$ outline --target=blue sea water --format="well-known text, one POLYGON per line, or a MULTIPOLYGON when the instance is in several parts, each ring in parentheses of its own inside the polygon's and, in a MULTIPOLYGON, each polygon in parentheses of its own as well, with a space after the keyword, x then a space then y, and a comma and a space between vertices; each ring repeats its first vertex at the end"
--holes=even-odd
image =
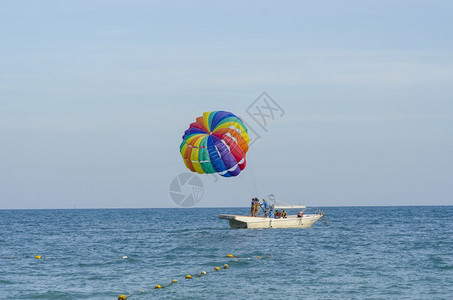
POLYGON ((374 299, 453 299, 453 206, 443 207, 329 207, 324 209, 329 225, 319 221, 310 229, 229 230, 228 222, 217 218, 220 213, 243 214, 248 211, 244 208, 56 210, 0 210, 0 294, 6 299, 116 299, 121 294, 129 295, 129 299, 374 299), (214 272, 214 266, 222 267, 226 262, 230 268, 214 272), (161 290, 154 290, 156 283, 167 287, 161 290), (196 277, 201 271, 208 271, 206 276, 196 277), (195 276, 191 281, 183 278, 188 274, 195 276), (233 254, 241 258, 227 258, 226 254, 233 254), (178 283, 168 286, 172 279, 177 279, 178 283), (41 255, 44 259, 35 259, 35 255, 41 255))

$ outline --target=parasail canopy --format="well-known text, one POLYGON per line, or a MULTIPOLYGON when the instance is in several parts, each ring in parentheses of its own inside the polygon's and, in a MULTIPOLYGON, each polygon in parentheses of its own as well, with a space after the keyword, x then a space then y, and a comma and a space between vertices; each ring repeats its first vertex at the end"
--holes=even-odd
POLYGON ((203 112, 203 116, 196 118, 196 121, 190 124, 189 128, 184 133, 180 147, 180 152, 187 168, 194 172, 201 174, 208 174, 217 173, 222 176, 227 177, 237 176, 246 166, 246 155, 248 148, 249 138, 247 132, 247 128, 239 117, 230 112, 222 111, 203 112))

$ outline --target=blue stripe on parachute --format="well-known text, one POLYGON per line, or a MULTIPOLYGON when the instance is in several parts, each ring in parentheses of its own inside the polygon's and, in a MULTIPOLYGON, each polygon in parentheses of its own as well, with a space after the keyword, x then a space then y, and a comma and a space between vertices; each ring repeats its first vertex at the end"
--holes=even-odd
POLYGON ((231 114, 232 115, 231 113, 224 111, 219 111, 216 113, 216 117, 213 120, 211 127, 211 131, 213 131, 220 121, 227 117, 231 114))
POLYGON ((186 130, 182 138, 184 139, 187 135, 196 134, 206 134, 206 131, 204 131, 198 128, 190 128, 186 130))
POLYGON ((227 169, 220 156, 218 153, 214 143, 213 136, 209 136, 208 139, 207 143, 207 147, 211 163, 216 172, 222 172, 227 170, 227 169))

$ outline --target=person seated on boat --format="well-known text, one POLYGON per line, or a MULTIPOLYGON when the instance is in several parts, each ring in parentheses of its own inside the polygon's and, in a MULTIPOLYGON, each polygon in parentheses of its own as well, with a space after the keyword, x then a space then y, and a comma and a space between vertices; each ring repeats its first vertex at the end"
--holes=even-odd
POLYGON ((281 210, 281 217, 283 218, 287 218, 287 214, 282 208, 281 210))
POLYGON ((275 210, 275 218, 278 219, 280 218, 281 214, 278 210, 275 210))
POLYGON ((303 216, 303 211, 299 211, 297 215, 297 217, 302 218, 303 216))
POLYGON ((264 212, 264 217, 267 217, 269 209, 269 205, 266 200, 267 199, 263 199, 262 208, 264 212))

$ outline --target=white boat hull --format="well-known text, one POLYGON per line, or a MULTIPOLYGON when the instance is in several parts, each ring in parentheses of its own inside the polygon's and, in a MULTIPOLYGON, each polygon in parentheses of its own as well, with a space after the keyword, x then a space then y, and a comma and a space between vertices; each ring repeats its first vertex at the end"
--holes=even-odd
POLYGON ((253 229, 276 228, 309 228, 318 220, 324 215, 320 214, 304 214, 302 218, 300 218, 295 215, 290 215, 286 218, 281 218, 277 219, 273 218, 258 217, 254 217, 241 215, 229 215, 221 214, 218 218, 229 220, 230 227, 234 229, 244 228, 253 229))

